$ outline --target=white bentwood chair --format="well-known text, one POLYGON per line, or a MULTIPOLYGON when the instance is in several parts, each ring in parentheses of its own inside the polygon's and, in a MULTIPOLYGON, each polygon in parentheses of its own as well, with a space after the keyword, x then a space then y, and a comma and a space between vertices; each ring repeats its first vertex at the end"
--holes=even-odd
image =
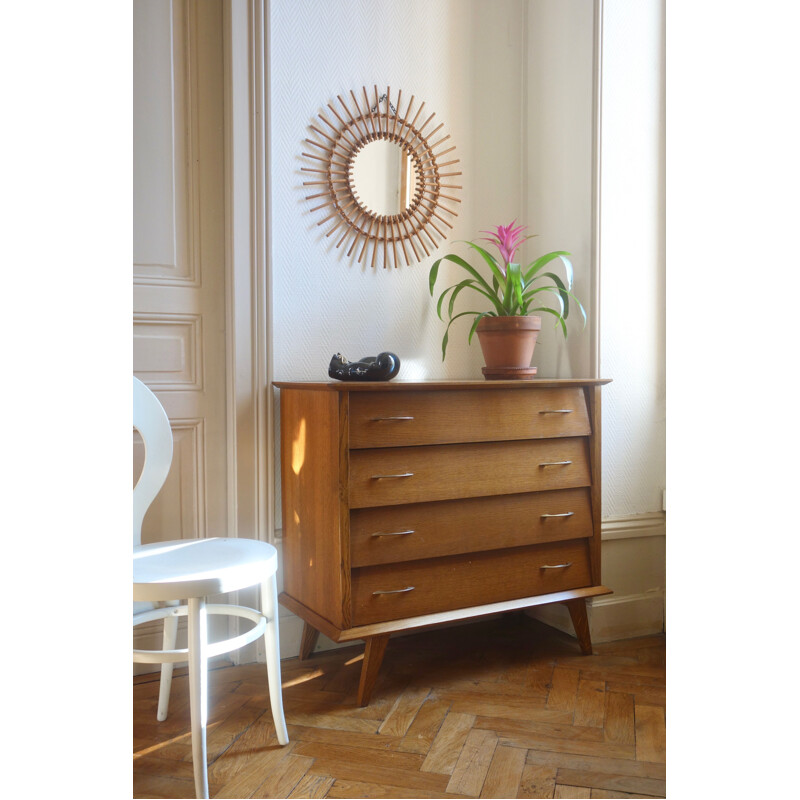
POLYGON ((197 798, 208 798, 207 756, 206 745, 208 659, 239 648, 263 636, 265 643, 270 703, 278 742, 285 746, 289 741, 282 704, 276 575, 277 569, 277 551, 269 544, 257 540, 230 538, 184 539, 141 545, 141 527, 145 514, 165 482, 172 461, 173 440, 168 418, 158 399, 141 381, 133 377, 133 423, 145 443, 145 462, 133 493, 133 574, 134 626, 158 619, 164 619, 163 651, 134 650, 134 663, 162 663, 157 719, 166 720, 174 663, 188 660, 193 764, 197 798), (207 614, 233 615, 253 622, 254 626, 243 634, 212 644, 207 639, 207 614), (257 585, 261 588, 261 612, 238 605, 206 603, 206 597, 235 591, 257 585), (175 649, 179 616, 188 616, 188 649, 175 649))

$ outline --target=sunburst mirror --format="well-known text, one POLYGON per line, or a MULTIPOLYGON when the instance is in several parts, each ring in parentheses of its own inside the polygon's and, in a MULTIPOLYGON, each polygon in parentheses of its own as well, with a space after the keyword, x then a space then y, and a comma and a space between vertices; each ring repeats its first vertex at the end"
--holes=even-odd
POLYGON ((459 159, 440 160, 455 149, 442 131, 443 123, 426 132, 436 114, 425 115, 423 102, 415 109, 415 96, 411 96, 405 111, 401 114, 402 90, 398 90, 396 107, 391 100, 391 86, 381 95, 375 85, 373 98, 363 86, 363 99, 350 90, 351 105, 338 96, 340 110, 327 103, 333 122, 323 112, 318 115, 324 127, 311 124, 312 137, 304 140, 316 150, 302 155, 314 163, 301 169, 314 177, 302 185, 319 189, 307 196, 307 200, 323 199, 311 211, 327 214, 317 225, 330 225, 325 237, 340 233, 336 247, 344 246, 348 257, 355 255, 359 264, 365 259, 373 268, 381 261, 383 268, 399 266, 402 260, 407 266, 429 256, 446 238, 457 212, 452 204, 461 202, 454 194, 463 187, 452 182, 462 172, 456 171, 459 159))

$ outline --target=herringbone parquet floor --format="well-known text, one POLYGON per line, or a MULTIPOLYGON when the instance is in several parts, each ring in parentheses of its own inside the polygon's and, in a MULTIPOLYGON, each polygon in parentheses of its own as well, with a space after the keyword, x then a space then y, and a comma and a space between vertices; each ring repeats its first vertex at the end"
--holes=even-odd
MULTIPOLYGON (((659 636, 595 645, 593 656, 582 656, 574 639, 524 615, 512 614, 453 628, 426 631, 390 640, 371 704, 364 709, 355 705, 362 651, 360 646, 318 654, 304 662, 289 658, 282 664, 285 712, 291 741, 285 748, 277 745, 266 693, 266 671, 263 665, 218 668, 211 673, 208 745, 211 797, 237 798, 436 798, 441 797, 570 798, 665 797, 665 638, 659 636)), ((186 676, 176 670, 168 721, 156 722, 158 683, 155 674, 134 679, 134 798, 188 798, 194 795, 186 676)))

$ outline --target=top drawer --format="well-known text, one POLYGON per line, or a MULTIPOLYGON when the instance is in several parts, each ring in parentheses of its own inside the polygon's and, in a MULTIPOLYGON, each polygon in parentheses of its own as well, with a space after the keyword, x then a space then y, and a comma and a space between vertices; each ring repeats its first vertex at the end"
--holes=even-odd
POLYGON ((583 389, 573 388, 478 390, 461 390, 376 392, 352 393, 349 400, 349 446, 354 449, 365 448, 562 437, 588 435, 591 431, 583 389))

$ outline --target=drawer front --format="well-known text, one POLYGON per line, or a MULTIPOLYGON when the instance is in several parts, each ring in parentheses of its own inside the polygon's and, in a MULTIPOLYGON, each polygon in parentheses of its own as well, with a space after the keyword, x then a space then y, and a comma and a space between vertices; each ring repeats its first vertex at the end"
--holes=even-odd
POLYGON ((587 435, 591 433, 584 393, 581 388, 550 388, 538 390, 531 389, 412 391, 352 393, 349 400, 349 446, 353 449, 467 442, 496 441, 587 435))
POLYGON ((350 451, 349 507, 355 508, 402 504, 588 486, 590 481, 587 439, 569 438, 430 446, 350 451))
POLYGON ((355 626, 486 604, 587 586, 591 584, 587 539, 573 541, 396 564, 358 568, 352 571, 352 619, 355 626))
POLYGON ((588 537, 593 536, 590 493, 588 488, 574 489, 485 497, 352 510, 350 520, 351 566, 357 567, 430 558, 588 537))

